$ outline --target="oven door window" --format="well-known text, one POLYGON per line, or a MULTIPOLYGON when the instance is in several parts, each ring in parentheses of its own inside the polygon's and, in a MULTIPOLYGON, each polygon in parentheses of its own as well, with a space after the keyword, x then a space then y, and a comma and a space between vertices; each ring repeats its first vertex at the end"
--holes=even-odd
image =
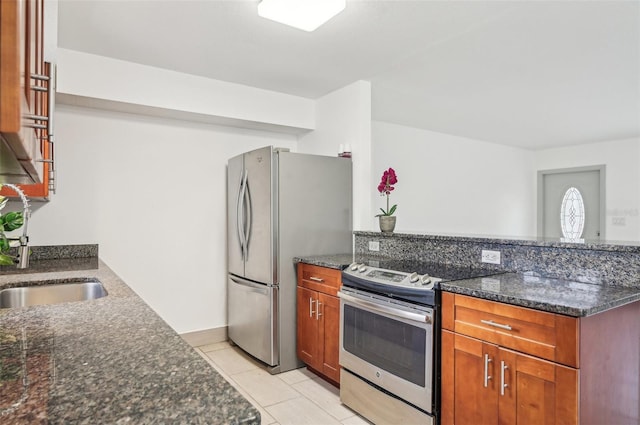
POLYGON ((427 342, 431 335, 424 328, 354 307, 350 305, 344 305, 344 312, 343 349, 373 365, 415 384, 421 387, 425 387, 425 373, 427 349, 431 350, 431 344, 427 342))

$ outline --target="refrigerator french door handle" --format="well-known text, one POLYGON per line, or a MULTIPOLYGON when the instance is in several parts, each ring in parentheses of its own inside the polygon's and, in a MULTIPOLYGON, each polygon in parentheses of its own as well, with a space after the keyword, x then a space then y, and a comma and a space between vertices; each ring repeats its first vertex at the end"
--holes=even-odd
POLYGON ((249 242, 251 235, 252 211, 252 207, 251 196, 248 179, 248 171, 245 171, 245 182, 244 184, 245 188, 245 192, 246 202, 244 202, 245 207, 246 219, 246 228, 244 231, 244 240, 245 254, 246 260, 248 260, 249 250, 249 242))
POLYGON ((244 220, 245 214, 244 207, 246 184, 247 175, 247 171, 245 169, 244 175, 240 183, 239 190, 237 206, 237 228, 238 236, 240 244, 242 261, 246 261, 246 240, 244 230, 244 220))

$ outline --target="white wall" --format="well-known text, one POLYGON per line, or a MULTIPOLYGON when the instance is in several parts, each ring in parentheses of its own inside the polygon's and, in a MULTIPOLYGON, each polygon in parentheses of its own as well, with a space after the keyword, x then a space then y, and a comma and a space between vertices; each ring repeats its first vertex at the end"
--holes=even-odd
MULTIPOLYGON (((529 237, 535 234, 535 210, 531 194, 534 190, 533 163, 530 151, 409 127, 374 120, 372 128, 373 177, 366 188, 372 200, 371 217, 379 212, 379 207, 386 207, 386 198, 381 196, 376 189, 384 170, 391 167, 397 171, 398 183, 390 198, 390 205, 398 204, 396 232, 443 234, 529 237)), ((377 226, 367 230, 378 231, 377 226)))
POLYGON ((184 332, 226 326, 226 163, 228 158, 248 150, 268 145, 296 148, 295 136, 149 117, 69 106, 59 105, 56 114, 58 190, 50 202, 37 206, 30 224, 31 244, 36 245, 52 245, 86 243, 99 243, 100 257, 122 277, 131 288, 135 291, 178 332, 184 332))
POLYGON ((179 117, 190 114, 189 119, 197 118, 204 121, 241 126, 260 126, 298 132, 314 129, 315 105, 314 100, 266 90, 177 72, 96 55, 60 48, 57 52, 58 72, 56 92, 59 99, 89 106, 97 102, 102 109, 114 103, 117 108, 127 107, 131 112, 164 114, 168 111, 179 117))
POLYGON ((353 172, 353 209, 354 213, 353 222, 354 229, 365 229, 369 227, 371 219, 369 215, 371 200, 367 193, 360 189, 369 185, 371 176, 371 83, 363 81, 358 81, 350 85, 335 91, 321 98, 316 101, 316 117, 315 130, 299 137, 298 152, 333 156, 337 155, 340 144, 350 144, 352 152, 353 172))
POLYGON ((536 170, 543 170, 560 169, 603 164, 607 167, 605 173, 606 183, 605 195, 606 199, 606 239, 612 241, 640 241, 640 138, 627 139, 549 149, 535 152, 535 160, 536 170), (625 221, 623 225, 614 223, 614 218, 619 224, 621 218, 625 221))

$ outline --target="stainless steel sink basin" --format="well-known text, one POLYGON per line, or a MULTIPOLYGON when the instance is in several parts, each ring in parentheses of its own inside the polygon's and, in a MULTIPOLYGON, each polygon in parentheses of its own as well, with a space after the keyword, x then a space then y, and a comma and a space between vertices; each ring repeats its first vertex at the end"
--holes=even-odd
POLYGON ((63 283, 54 283, 36 286, 29 286, 9 288, 0 291, 0 308, 11 308, 67 302, 81 301, 95 299, 106 296, 107 292, 99 281, 94 281, 79 280, 77 281, 66 281, 63 283))

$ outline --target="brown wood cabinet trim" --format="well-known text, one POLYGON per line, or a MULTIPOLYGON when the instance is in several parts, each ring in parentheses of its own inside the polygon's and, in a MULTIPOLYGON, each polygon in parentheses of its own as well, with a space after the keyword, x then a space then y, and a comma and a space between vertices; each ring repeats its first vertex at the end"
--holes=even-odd
POLYGON ((20 110, 21 100, 20 67, 20 28, 18 18, 18 1, 0 1, 0 119, 0 132, 7 133, 18 133, 21 127, 20 110))
POLYGON ((337 296, 337 292, 340 288, 341 284, 341 272, 342 271, 303 263, 299 263, 297 271, 298 273, 298 285, 323 293, 330 295, 337 296), (322 283, 311 279, 311 277, 315 278, 322 279, 322 283))
POLYGON ((580 392, 581 396, 580 413, 582 424, 640 424, 640 300, 636 302, 581 319, 580 356, 580 392))
MULTIPOLYGON (((454 392, 455 374, 454 351, 454 346, 455 334, 448 330, 442 330, 441 339, 441 350, 442 354, 441 365, 441 425, 454 425, 454 411, 455 405, 454 392)), ((444 305, 444 297, 443 299, 443 307, 444 305)))
MULTIPOLYGON (((578 350, 579 320, 575 318, 487 300, 456 294, 454 298, 453 319, 453 330, 458 333, 476 338, 527 354, 574 367, 578 366, 578 350), (504 329, 498 326, 492 326, 481 321, 492 321, 500 325, 509 325, 512 329, 504 329)), ((443 306, 443 321, 452 319, 446 317, 448 313, 443 306)))
POLYGON ((442 316, 442 328, 453 331, 454 330, 455 312, 455 294, 447 292, 442 292, 441 294, 442 300, 441 298, 442 310, 441 308, 442 316))

